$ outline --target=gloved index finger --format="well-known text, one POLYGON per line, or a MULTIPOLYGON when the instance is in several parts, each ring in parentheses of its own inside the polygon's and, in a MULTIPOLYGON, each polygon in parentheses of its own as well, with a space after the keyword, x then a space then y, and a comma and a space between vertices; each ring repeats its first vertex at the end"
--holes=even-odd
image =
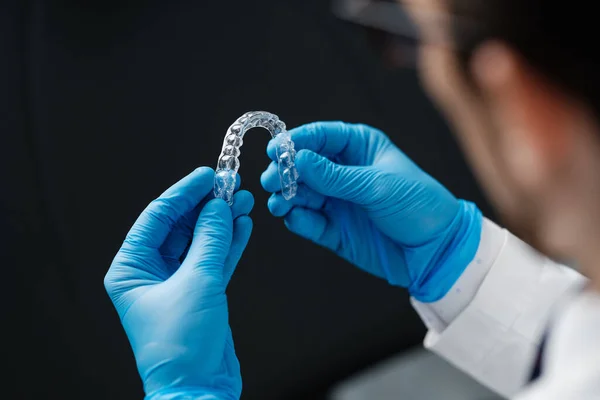
POLYGON ((162 245, 178 220, 191 211, 212 191, 214 179, 214 171, 206 166, 197 169, 164 192, 161 196, 150 203, 138 218, 126 237, 125 242, 130 245, 158 248, 162 245))
MULTIPOLYGON (((304 125, 290 130, 291 137, 295 145, 296 150, 307 149, 322 155, 331 156, 344 156, 348 153, 354 152, 360 149, 364 150, 366 147, 368 136, 365 129, 375 129, 366 127, 365 125, 344 123, 340 121, 332 121, 330 122, 316 122, 304 125)), ((276 148, 274 140, 268 143, 267 154, 272 160, 276 161, 276 148)))

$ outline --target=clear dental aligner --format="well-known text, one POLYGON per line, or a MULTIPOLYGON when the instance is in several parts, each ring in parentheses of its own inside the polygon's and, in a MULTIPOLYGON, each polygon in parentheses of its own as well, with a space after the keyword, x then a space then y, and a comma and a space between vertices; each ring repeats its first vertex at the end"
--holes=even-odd
POLYGON ((233 196, 236 180, 236 175, 240 166, 239 155, 245 133, 250 129, 257 127, 267 129, 276 142, 276 153, 278 165, 278 169, 283 197, 288 200, 296 196, 298 173, 294 164, 295 156, 294 144, 284 122, 279 120, 278 116, 267 112, 259 111, 245 113, 230 126, 225 137, 221 153, 218 160, 214 184, 214 197, 224 199, 230 206, 233 202, 233 196))

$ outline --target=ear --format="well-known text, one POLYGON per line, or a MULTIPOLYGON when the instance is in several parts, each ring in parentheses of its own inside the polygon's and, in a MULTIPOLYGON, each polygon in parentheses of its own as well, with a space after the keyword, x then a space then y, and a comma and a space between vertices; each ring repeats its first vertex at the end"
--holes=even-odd
POLYGON ((533 189, 547 182, 566 160, 575 140, 569 126, 574 117, 568 96, 552 85, 539 73, 524 61, 516 51, 506 45, 496 42, 487 42, 478 48, 473 55, 471 67, 475 81, 488 105, 498 133, 498 150, 506 162, 512 178, 525 188, 533 189))

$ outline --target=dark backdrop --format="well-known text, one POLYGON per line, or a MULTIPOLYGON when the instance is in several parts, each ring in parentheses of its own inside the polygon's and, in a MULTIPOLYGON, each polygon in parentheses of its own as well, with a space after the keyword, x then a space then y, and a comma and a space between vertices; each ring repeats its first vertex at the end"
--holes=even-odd
MULTIPOLYGON (((2 286, 0 291, 2 316, 2 395, 12 399, 68 398, 103 399, 141 399, 141 385, 125 335, 103 287, 103 277, 128 228, 147 203, 175 181, 199 165, 215 165, 225 129, 244 111, 261 109, 276 113, 290 126, 317 120, 341 120, 370 123, 387 132, 404 151, 458 195, 476 201, 487 211, 449 132, 424 96, 412 71, 385 71, 356 29, 331 17, 327 0, 132 1, 64 1, 0 0, 0 142, 2 286)), ((242 157, 243 185, 256 195, 255 232, 230 287, 231 323, 243 371, 245 399, 320 399, 331 384, 387 356, 420 343, 425 330, 409 305, 407 294, 353 268, 327 252, 292 235, 266 209, 267 194, 260 189, 259 175, 268 163, 264 150, 268 137, 262 130, 248 134, 242 157)))

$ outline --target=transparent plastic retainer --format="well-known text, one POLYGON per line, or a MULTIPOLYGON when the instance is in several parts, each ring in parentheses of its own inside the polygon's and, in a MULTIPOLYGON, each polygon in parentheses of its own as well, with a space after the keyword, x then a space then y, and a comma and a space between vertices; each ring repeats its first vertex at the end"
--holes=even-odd
POLYGON ((240 166, 239 156, 245 133, 250 129, 260 127, 268 130, 272 137, 276 142, 276 152, 282 195, 287 200, 293 198, 297 191, 297 180, 299 176, 294 162, 296 153, 294 149, 294 144, 284 122, 279 120, 278 116, 267 112, 259 111, 246 113, 235 121, 229 128, 225 137, 221 153, 218 160, 214 184, 214 194, 216 198, 221 198, 232 206, 237 173, 240 166))

